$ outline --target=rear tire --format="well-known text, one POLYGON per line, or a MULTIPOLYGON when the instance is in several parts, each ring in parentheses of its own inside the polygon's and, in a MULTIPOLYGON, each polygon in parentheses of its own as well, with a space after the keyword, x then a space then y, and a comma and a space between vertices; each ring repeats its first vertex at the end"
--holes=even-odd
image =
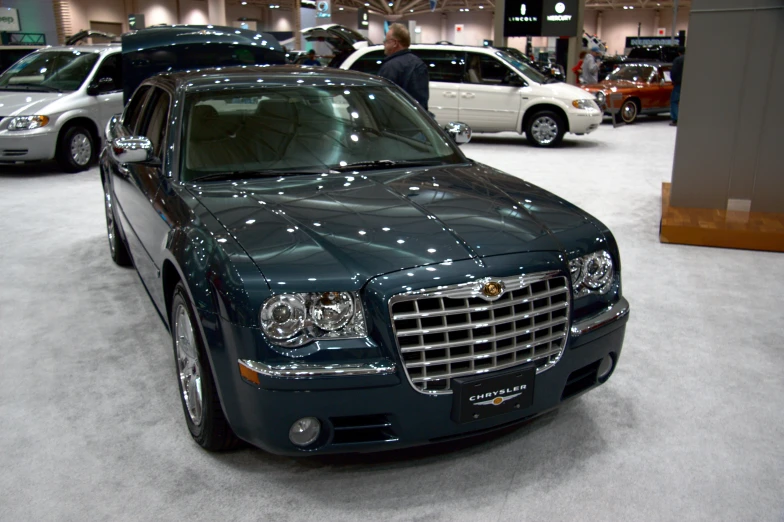
POLYGON ((533 145, 539 147, 554 147, 560 144, 565 133, 565 125, 561 116, 552 111, 546 110, 542 110, 532 115, 528 121, 526 129, 526 139, 533 145))
POLYGON ((170 322, 173 347, 178 377, 180 396, 187 425, 194 440, 204 449, 210 451, 222 451, 234 449, 240 445, 240 441, 233 432, 224 415, 213 377, 211 368, 189 299, 182 283, 177 283, 173 295, 170 322))
POLYGON ((91 133, 85 128, 79 125, 75 125, 64 129, 58 138, 56 157, 57 161, 64 172, 70 173, 74 173, 87 170, 96 158, 96 148, 95 141, 91 133))

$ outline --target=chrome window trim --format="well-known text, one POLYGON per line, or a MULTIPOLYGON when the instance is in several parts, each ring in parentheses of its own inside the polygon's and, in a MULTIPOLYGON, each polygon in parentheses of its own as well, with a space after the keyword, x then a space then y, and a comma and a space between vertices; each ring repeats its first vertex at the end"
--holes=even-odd
MULTIPOLYGON (((537 368, 536 374, 542 373, 556 364, 562 356, 569 341, 571 314, 572 292, 570 278, 558 269, 536 273, 505 277, 489 277, 452 285, 446 285, 409 291, 392 296, 388 302, 388 310, 395 343, 402 362, 403 373, 411 386, 415 391, 428 396, 453 394, 453 390, 422 390, 415 383, 408 371, 409 366, 402 355, 413 351, 424 351, 444 348, 448 345, 456 345, 448 342, 432 346, 400 347, 396 319, 421 318, 431 316, 446 316, 454 314, 451 310, 442 310, 435 313, 422 312, 418 314, 414 313, 393 314, 392 308, 397 302, 435 297, 463 298, 480 297, 488 301, 488 306, 479 308, 455 309, 457 313, 465 313, 469 310, 479 312, 527 302, 531 299, 519 299, 512 301, 507 301, 494 305, 492 300, 483 296, 481 290, 485 283, 489 281, 503 282, 506 291, 520 290, 534 283, 556 278, 564 279, 563 293, 567 296, 563 305, 548 308, 544 313, 566 308, 566 326, 563 334, 546 339, 548 342, 562 338, 562 342, 559 350, 546 352, 537 359, 558 355, 553 361, 537 368)), ((513 361, 512 363, 500 364, 488 369, 474 370, 452 374, 449 378, 484 374, 524 364, 528 361, 513 361)), ((479 341, 486 340, 492 342, 510 337, 504 334, 498 334, 479 341)), ((502 350, 495 355, 502 355, 523 349, 516 345, 512 350, 502 350)), ((447 331, 449 327, 427 329, 429 333, 447 331)), ((430 379, 426 377, 418 378, 418 381, 436 380, 440 377, 430 379)), ((552 297, 560 292, 548 292, 544 297, 552 297)), ((527 318, 535 314, 523 314, 514 318, 527 318)), ((504 321, 486 321, 488 325, 504 321)), ((428 365, 426 361, 416 366, 428 365)), ((412 330, 403 331, 415 335, 412 330)), ((518 331, 510 336, 521 335, 518 331)), ((533 343, 527 346, 532 347, 533 343)))
POLYGON ((368 363, 324 364, 310 364, 294 363, 271 365, 256 361, 239 359, 240 364, 261 375, 274 378, 303 379, 321 377, 360 376, 393 374, 396 370, 396 364, 392 361, 384 359, 368 363))

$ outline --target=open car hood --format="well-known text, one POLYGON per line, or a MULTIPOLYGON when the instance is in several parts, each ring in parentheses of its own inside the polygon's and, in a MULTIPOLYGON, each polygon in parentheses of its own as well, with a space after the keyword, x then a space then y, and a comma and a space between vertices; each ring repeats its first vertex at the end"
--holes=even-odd
POLYGON ((302 30, 302 36, 309 42, 313 42, 317 41, 326 43, 335 51, 357 50, 373 44, 366 37, 354 30, 344 26, 336 24, 326 24, 328 25, 315 26, 302 30))
POLYGON ((174 25, 176 26, 154 27, 124 34, 122 38, 124 103, 127 103, 134 91, 145 79, 160 73, 214 67, 252 65, 285 64, 286 60, 281 46, 277 39, 269 33, 217 26, 174 25))

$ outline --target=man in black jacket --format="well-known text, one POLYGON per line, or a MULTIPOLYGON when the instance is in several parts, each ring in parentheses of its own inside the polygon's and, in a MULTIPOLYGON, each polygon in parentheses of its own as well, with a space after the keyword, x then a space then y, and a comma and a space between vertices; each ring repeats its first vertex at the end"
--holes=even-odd
POLYGON ((678 115, 679 111, 679 104, 683 71, 684 63, 684 57, 685 49, 679 46, 678 55, 673 61, 671 72, 671 80, 673 84, 673 89, 671 95, 671 108, 670 112, 671 116, 671 126, 677 126, 678 115))
POLYGON ((410 33, 402 24, 395 23, 390 25, 384 41, 384 52, 386 56, 377 74, 395 83, 402 88, 415 99, 427 110, 429 97, 429 77, 427 67, 422 60, 409 51, 410 41, 410 33))

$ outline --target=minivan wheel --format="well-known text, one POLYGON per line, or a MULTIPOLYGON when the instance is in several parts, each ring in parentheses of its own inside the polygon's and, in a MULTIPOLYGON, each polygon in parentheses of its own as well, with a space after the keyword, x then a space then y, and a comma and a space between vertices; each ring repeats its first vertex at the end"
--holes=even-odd
POLYGON ((170 315, 170 326, 181 400, 188 428, 194 440, 203 448, 209 451, 222 451, 236 448, 240 445, 240 441, 233 432, 224 415, 210 365, 190 301, 182 283, 177 283, 174 291, 170 315))
POLYGON ((529 119, 526 131, 526 136, 529 142, 538 147, 553 147, 558 145, 562 140, 565 133, 565 126, 562 119, 559 115, 552 111, 543 110, 535 114, 529 119))
POLYGON ((95 156, 95 147, 94 140, 90 132, 86 129, 78 125, 74 125, 61 133, 58 139, 56 158, 61 168, 64 172, 73 173, 87 170, 93 161, 95 156))

